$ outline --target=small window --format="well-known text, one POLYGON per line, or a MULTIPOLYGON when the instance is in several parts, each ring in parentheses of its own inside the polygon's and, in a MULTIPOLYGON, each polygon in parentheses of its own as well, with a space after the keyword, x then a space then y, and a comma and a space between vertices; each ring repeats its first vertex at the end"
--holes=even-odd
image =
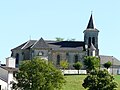
POLYGON ((66 53, 67 58, 69 55, 69 53, 66 53))
POLYGON ((57 65, 60 65, 60 55, 57 55, 57 65))
POLYGON ((95 37, 93 37, 92 40, 93 45, 95 45, 95 37))
POLYGON ((91 37, 89 37, 88 44, 88 48, 90 48, 91 44, 91 37))
POLYGON ((74 57, 75 59, 75 63, 78 62, 78 55, 75 55, 74 57))
POLYGON ((19 64, 19 54, 17 52, 16 57, 16 64, 19 64))
POLYGON ((41 51, 38 53, 38 56, 43 56, 44 53, 41 51))

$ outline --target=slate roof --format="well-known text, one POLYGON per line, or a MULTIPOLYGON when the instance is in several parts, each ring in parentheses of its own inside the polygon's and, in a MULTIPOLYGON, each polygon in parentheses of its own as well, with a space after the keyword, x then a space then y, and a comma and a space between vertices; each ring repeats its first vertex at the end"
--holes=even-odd
POLYGON ((5 69, 6 70, 11 72, 18 71, 18 68, 15 68, 3 66, 1 68, 5 69))
POLYGON ((49 46, 43 39, 42 37, 41 39, 40 39, 34 43, 34 44, 31 48, 39 49, 42 48, 49 48, 49 46))
POLYGON ((4 79, 0 77, 0 81, 1 80, 7 83, 7 80, 4 79))
POLYGON ((112 64, 113 62, 113 66, 114 64, 116 67, 116 65, 120 66, 120 61, 114 57, 112 56, 110 56, 100 55, 100 64, 102 65, 107 62, 110 61, 112 64))
POLYGON ((85 45, 83 41, 61 41, 59 42, 51 40, 43 40, 43 38, 41 38, 41 39, 37 41, 38 40, 30 40, 17 47, 11 50, 15 50, 18 49, 16 50, 25 49, 31 48, 35 49, 36 47, 36 49, 47 48, 55 50, 81 50, 79 49, 85 50, 85 45))
POLYGON ((87 29, 94 29, 94 26, 92 14, 91 14, 88 24, 87 29))

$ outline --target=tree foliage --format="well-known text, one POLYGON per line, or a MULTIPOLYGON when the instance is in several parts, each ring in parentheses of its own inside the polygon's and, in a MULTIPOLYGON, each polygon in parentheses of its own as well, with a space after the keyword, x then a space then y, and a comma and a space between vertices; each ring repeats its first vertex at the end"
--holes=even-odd
POLYGON ((54 38, 57 40, 55 41, 63 41, 64 39, 65 38, 58 37, 54 38))
POLYGON ((98 69, 100 66, 100 62, 99 58, 90 56, 88 56, 84 58, 84 64, 86 69, 88 73, 92 70, 98 69))
POLYGON ((65 81, 64 77, 61 72, 61 71, 56 69, 51 63, 46 63, 46 61, 39 58, 35 58, 32 60, 28 60, 23 62, 20 66, 19 70, 16 75, 16 80, 17 78, 18 82, 16 85, 17 88, 20 88, 20 90, 54 90, 55 88, 60 89, 64 83, 65 81))
POLYGON ((81 62, 77 62, 73 64, 73 66, 77 71, 78 69, 78 73, 79 75, 79 71, 82 67, 82 63, 81 62))
POLYGON ((117 84, 118 83, 114 82, 114 77, 113 76, 109 74, 107 70, 96 70, 92 71, 84 80, 84 83, 82 85, 83 87, 89 90, 117 90, 114 88, 117 88, 117 84))
POLYGON ((108 69, 108 68, 113 64, 109 61, 105 63, 104 66, 104 67, 108 69))
POLYGON ((61 60, 60 62, 60 66, 64 69, 68 68, 69 64, 66 60, 61 60))

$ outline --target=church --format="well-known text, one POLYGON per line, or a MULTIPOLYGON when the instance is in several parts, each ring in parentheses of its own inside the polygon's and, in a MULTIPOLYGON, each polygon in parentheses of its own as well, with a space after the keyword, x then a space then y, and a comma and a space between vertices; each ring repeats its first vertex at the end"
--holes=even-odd
POLYGON ((60 61, 63 60, 67 60, 69 64, 69 69, 73 69, 73 63, 75 63, 79 61, 82 63, 83 63, 84 57, 87 56, 95 56, 99 57, 101 61, 100 62, 102 66, 106 61, 111 61, 113 65, 113 62, 115 62, 114 64, 117 69, 112 67, 111 71, 112 70, 115 69, 116 70, 115 73, 117 73, 118 69, 120 66, 120 61, 115 58, 111 56, 99 55, 98 39, 99 31, 99 30, 94 27, 94 26, 93 18, 92 13, 88 22, 88 24, 85 30, 83 31, 84 35, 84 41, 62 41, 48 40, 44 40, 44 38, 40 38, 39 40, 29 40, 18 46, 12 49, 11 50, 11 57, 17 58, 16 59, 16 67, 18 67, 20 62, 20 61, 25 60, 30 60, 36 56, 43 58, 49 61, 52 61, 55 66, 58 67, 60 66, 60 61), (117 63, 117 67, 116 65, 117 63))

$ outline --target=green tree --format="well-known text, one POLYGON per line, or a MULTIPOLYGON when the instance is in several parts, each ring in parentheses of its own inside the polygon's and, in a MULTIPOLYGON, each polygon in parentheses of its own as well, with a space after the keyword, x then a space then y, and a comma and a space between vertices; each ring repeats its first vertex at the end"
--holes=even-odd
POLYGON ((100 62, 99 58, 91 56, 88 56, 84 58, 84 64, 87 71, 87 73, 91 72, 91 71, 99 68, 100 66, 100 62))
POLYGON ((57 89, 61 89, 62 86, 65 82, 64 76, 63 76, 61 71, 57 69, 50 63, 48 63, 44 60, 36 57, 37 58, 33 58, 35 59, 25 61, 20 65, 19 70, 16 74, 16 76, 15 76, 18 81, 19 82, 15 85, 13 86, 17 86, 15 87, 20 88, 20 90, 54 90, 55 88, 57 89))
POLYGON ((107 70, 96 70, 92 71, 84 80, 84 83, 82 85, 85 89, 92 90, 116 90, 117 87, 117 83, 114 81, 114 77, 113 76, 109 74, 107 70))
POLYGON ((60 65, 64 70, 68 68, 69 64, 67 61, 68 60, 61 60, 60 63, 60 65))
POLYGON ((65 60, 61 60, 60 63, 60 65, 63 70, 63 75, 66 68, 67 69, 69 65, 69 63, 65 60))
POLYGON ((112 64, 109 60, 108 62, 106 62, 103 66, 108 69, 112 64))
POLYGON ((81 62, 77 62, 73 64, 73 66, 77 71, 78 69, 78 73, 79 75, 79 71, 82 67, 82 63, 81 62))
POLYGON ((55 37, 56 41, 63 41, 64 39, 65 38, 56 37, 56 39, 55 37))

